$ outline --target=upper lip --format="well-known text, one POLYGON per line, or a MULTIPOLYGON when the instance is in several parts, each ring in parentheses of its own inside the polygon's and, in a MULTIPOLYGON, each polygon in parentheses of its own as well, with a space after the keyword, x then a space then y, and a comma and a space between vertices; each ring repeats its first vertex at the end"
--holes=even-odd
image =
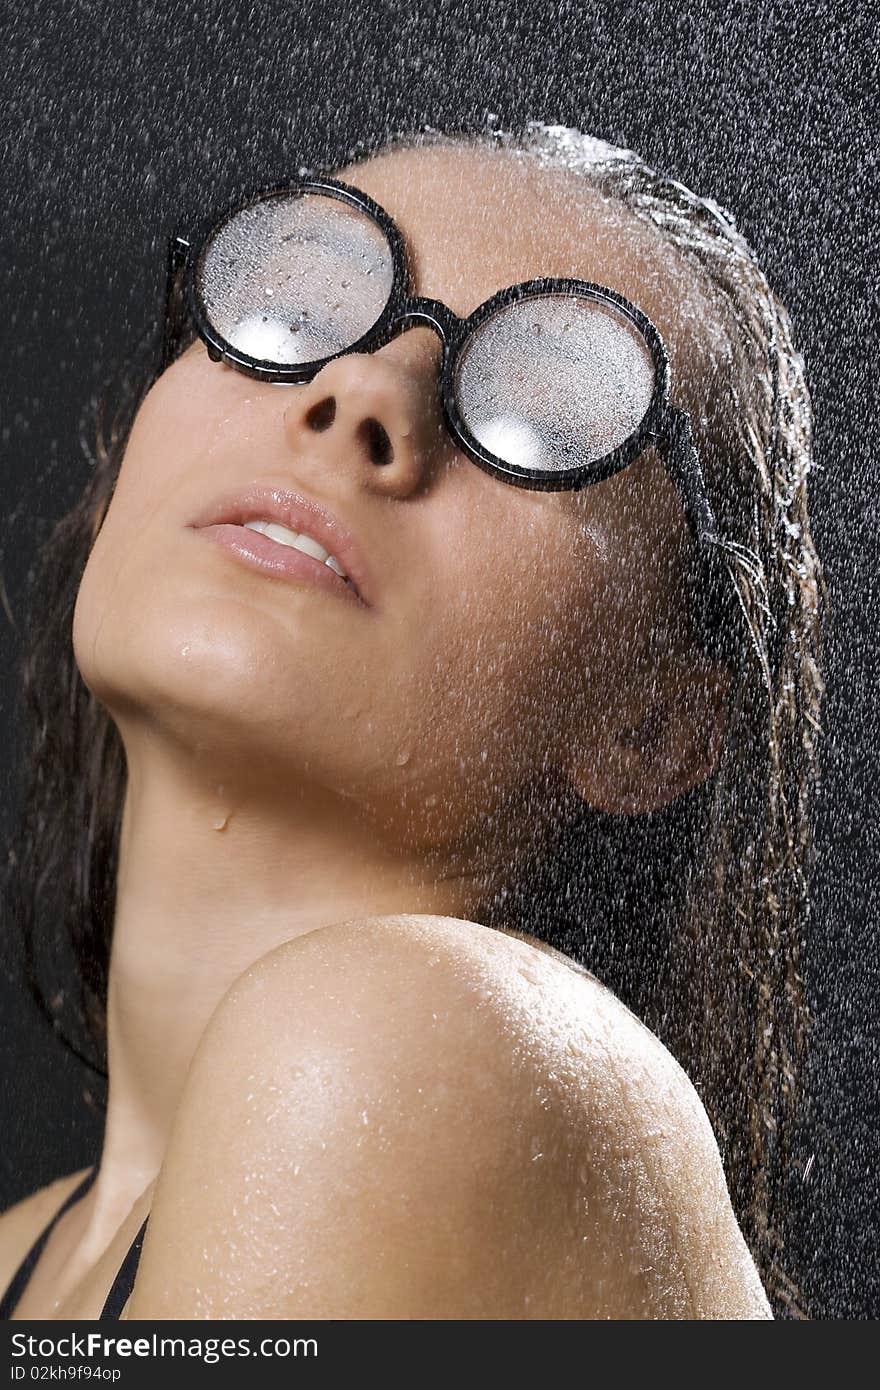
POLYGON ((359 598, 366 604, 370 604, 371 583, 352 535, 346 526, 328 510, 310 498, 281 486, 252 485, 243 490, 219 497, 208 506, 189 524, 195 528, 227 523, 241 525, 250 520, 263 519, 281 524, 296 532, 310 535, 335 557, 352 583, 359 598))

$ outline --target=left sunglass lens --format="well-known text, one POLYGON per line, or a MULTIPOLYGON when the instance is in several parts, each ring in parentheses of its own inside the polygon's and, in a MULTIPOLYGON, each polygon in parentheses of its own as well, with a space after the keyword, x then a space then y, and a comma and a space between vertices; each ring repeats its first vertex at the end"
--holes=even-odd
POLYGON ((215 230, 203 250, 196 268, 196 291, 214 328, 229 345, 250 357, 276 365, 302 365, 344 350, 359 340, 379 318, 391 294, 394 266, 389 244, 380 226, 366 213, 337 198, 315 192, 269 194, 232 215, 215 230))
POLYGON ((470 334, 456 362, 455 381, 458 409, 468 429, 485 449, 517 467, 560 472, 585 466, 615 451, 638 427, 650 407, 655 387, 655 368, 649 345, 638 326, 611 302, 582 295, 547 294, 522 297, 498 309, 470 334))

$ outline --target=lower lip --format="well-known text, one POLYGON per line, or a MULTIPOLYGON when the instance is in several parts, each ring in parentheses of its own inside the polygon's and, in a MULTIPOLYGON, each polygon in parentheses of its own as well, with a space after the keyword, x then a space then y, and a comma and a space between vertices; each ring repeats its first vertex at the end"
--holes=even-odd
POLYGON ((261 533, 240 525, 224 523, 195 528, 198 533, 230 552, 244 563, 257 570, 293 581, 306 581, 362 607, 366 604, 348 584, 328 566, 302 551, 276 542, 261 533))

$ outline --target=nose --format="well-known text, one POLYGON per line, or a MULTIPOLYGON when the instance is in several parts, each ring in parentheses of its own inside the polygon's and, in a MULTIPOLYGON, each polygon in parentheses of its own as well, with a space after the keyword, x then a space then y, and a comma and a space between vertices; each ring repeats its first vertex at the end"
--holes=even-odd
POLYGON ((434 466, 445 436, 438 384, 441 348, 436 333, 428 327, 409 328, 382 348, 371 353, 351 353, 335 358, 323 366, 311 381, 294 389, 284 413, 284 423, 289 443, 302 458, 318 457, 328 468, 343 467, 357 471, 363 486, 404 496, 421 486, 426 471, 434 466))

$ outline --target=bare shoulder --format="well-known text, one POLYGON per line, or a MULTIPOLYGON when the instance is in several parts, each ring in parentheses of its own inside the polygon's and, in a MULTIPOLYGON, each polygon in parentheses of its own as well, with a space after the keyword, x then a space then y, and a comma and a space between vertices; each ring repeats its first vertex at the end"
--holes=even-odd
POLYGON ((30 1247, 89 1170, 85 1168, 47 1184, 16 1203, 0 1214, 0 1295, 4 1292, 30 1247))
POLYGON ((130 1316, 386 1318, 767 1317, 767 1302, 732 1213, 713 1135, 696 1093, 668 1052, 608 990, 555 954, 461 918, 401 915, 335 924, 291 941, 264 956, 237 980, 214 1014, 194 1058, 157 1188, 130 1316))

